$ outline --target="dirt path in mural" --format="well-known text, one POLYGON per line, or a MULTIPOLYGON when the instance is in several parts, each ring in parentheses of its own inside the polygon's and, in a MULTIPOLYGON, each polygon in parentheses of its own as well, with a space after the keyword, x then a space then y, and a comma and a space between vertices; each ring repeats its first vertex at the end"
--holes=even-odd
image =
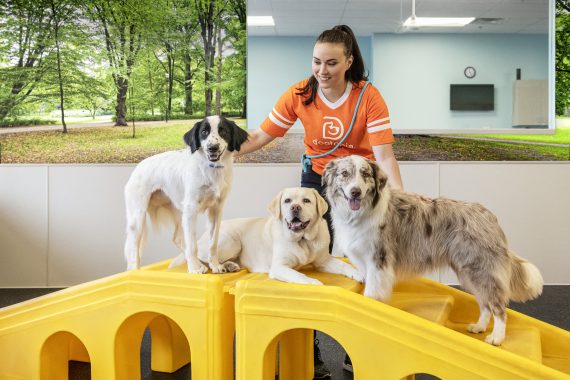
MULTIPOLYGON (((570 160, 570 148, 565 145, 560 145, 558 154, 553 154, 540 150, 541 145, 547 146, 553 144, 525 144, 502 141, 465 139, 423 135, 397 135, 394 147, 396 158, 400 161, 531 161, 551 161, 570 160)), ((246 163, 299 163, 301 155, 304 151, 303 142, 303 134, 297 133, 290 133, 283 138, 276 139, 270 144, 260 150, 239 158, 235 161, 246 163)))

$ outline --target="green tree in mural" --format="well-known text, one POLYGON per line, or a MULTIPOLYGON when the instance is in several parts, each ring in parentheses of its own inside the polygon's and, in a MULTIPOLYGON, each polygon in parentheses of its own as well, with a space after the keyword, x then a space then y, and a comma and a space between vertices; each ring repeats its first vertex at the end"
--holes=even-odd
POLYGON ((52 23, 52 15, 49 10, 49 5, 47 1, 9 0, 0 4, 0 120, 4 119, 16 107, 25 101, 40 82, 46 70, 46 57, 53 52, 52 23))
POLYGON ((570 105, 570 0, 556 0, 556 51, 555 55, 556 83, 556 114, 561 115, 565 114, 566 110, 570 105))
POLYGON ((127 117, 155 118, 190 116, 195 117, 210 113, 245 114, 245 61, 246 57, 245 0, 8 0, 0 1, 0 116, 1 126, 16 122, 48 122, 57 115, 65 133, 68 114, 74 116, 88 112, 93 119, 98 112, 112 113, 114 107, 116 125, 126 125, 127 117), (133 82, 137 86, 128 91, 133 82))
POLYGON ((234 71, 234 75, 228 75, 223 77, 233 80, 231 86, 226 86, 227 90, 235 92, 234 96, 229 96, 229 99, 240 102, 238 109, 241 108, 241 117, 245 119, 247 110, 246 81, 246 60, 247 56, 246 51, 246 3, 242 0, 229 0, 230 7, 236 17, 232 21, 227 23, 227 32, 232 40, 232 45, 237 52, 231 61, 235 67, 234 71))
POLYGON ((224 10, 225 2, 218 0, 195 0, 195 6, 197 13, 203 45, 204 81, 205 115, 211 115, 212 111, 212 107, 214 80, 214 73, 216 46, 216 37, 218 28, 221 22, 221 17, 224 10))
POLYGON ((126 126, 127 105, 126 101, 129 83, 134 68, 137 62, 137 58, 147 31, 152 30, 153 25, 149 16, 153 10, 153 2, 148 0, 136 2, 132 1, 126 1, 122 2, 114 1, 93 0, 92 17, 99 25, 104 36, 106 49, 114 83, 116 87, 116 126, 126 126))

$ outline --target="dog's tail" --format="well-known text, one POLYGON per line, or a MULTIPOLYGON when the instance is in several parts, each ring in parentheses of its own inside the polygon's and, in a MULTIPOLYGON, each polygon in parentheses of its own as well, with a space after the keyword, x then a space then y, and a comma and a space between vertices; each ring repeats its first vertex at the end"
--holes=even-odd
POLYGON ((510 284, 510 299, 516 302, 523 302, 537 298, 542 292, 544 281, 540 272, 536 266, 529 262, 515 255, 511 251, 510 255, 512 260, 510 284))

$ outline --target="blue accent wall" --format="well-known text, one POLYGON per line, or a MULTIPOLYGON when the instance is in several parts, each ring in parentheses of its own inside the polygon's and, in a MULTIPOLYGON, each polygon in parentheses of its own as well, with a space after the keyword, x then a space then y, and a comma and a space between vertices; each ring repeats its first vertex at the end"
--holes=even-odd
MULTIPOLYGON (((290 86, 311 75, 312 53, 316 37, 250 37, 248 39, 248 61, 247 76, 248 106, 247 123, 249 129, 257 129, 261 123, 268 115, 279 98, 290 86)), ((371 64, 371 37, 358 38, 358 42, 366 65, 371 64)), ((297 122, 293 128, 302 129, 301 122, 297 122)), ((367 70, 372 71, 368 65, 367 70)))
POLYGON ((477 129, 507 129, 512 127, 513 83, 516 79, 516 69, 521 67, 522 79, 548 80, 548 35, 501 34, 497 35, 483 34, 478 35, 450 34, 376 34, 373 38, 374 83, 384 95, 390 110, 392 126, 396 130, 415 129, 456 129, 460 130, 477 129), (495 111, 449 111, 449 88, 451 83, 470 84, 493 84, 495 88, 495 111), (464 68, 472 65, 478 74, 472 79, 464 77, 464 68))
MULTIPOLYGON (((517 67, 522 69, 522 79, 548 79, 548 35, 496 34, 376 34, 372 37, 361 37, 358 41, 372 81, 380 90, 390 110, 393 128, 397 131, 424 129, 430 130, 509 129, 512 123, 512 89, 517 67), (495 85, 495 111, 470 112, 449 110, 449 87, 450 83, 482 83, 495 85), (465 66, 474 66, 478 72, 475 78, 469 80, 462 74, 465 66)), ((311 60, 315 37, 250 37, 248 41, 248 128, 255 130, 269 113, 280 96, 286 89, 298 81, 311 75, 311 60)), ((302 128, 298 122, 293 128, 302 128)))

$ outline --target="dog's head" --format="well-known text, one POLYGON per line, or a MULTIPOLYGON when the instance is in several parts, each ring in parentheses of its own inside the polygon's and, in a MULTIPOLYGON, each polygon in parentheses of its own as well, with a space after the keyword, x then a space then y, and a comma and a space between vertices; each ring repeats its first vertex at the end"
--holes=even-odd
POLYGON ((316 190, 307 188, 296 187, 294 188, 287 188, 281 191, 271 202, 268 208, 272 215, 277 219, 283 221, 289 231, 296 233, 302 233, 309 230, 319 222, 328 209, 328 205, 316 190))
POLYGON ((241 146, 248 138, 247 132, 241 128, 234 122, 223 117, 215 116, 210 116, 194 124, 193 128, 184 135, 184 141, 190 147, 192 154, 201 148, 209 161, 214 162, 218 161, 226 151, 232 152, 239 151, 241 146))
POLYGON ((351 210, 356 211, 360 209, 363 202, 370 202, 370 207, 375 207, 379 200, 383 189, 386 185, 387 177, 382 171, 376 162, 360 156, 353 155, 348 157, 339 158, 329 162, 325 168, 322 178, 323 185, 326 185, 326 195, 331 204, 338 205, 346 204, 351 210))

